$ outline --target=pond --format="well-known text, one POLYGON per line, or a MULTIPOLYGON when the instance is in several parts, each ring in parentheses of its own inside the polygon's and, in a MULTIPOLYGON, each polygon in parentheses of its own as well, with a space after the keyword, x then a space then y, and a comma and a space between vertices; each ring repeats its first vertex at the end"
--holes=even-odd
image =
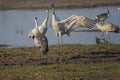
MULTIPOLYGON (((28 33, 31 29, 35 27, 34 18, 35 16, 38 17, 38 24, 40 25, 45 18, 45 9, 39 9, 37 10, 8 10, 0 11, 0 44, 5 44, 12 45, 14 47, 20 47, 24 46, 25 47, 34 46, 33 40, 28 38, 28 33)), ((107 21, 109 21, 116 25, 120 26, 120 11, 117 11, 117 6, 107 6, 109 7, 105 7, 89 8, 71 9, 56 9, 56 13, 58 17, 62 20, 72 15, 73 14, 79 14, 79 15, 88 17, 94 19, 95 16, 101 13, 107 12, 107 9, 109 9, 111 16, 107 21)), ((70 37, 66 35, 63 36, 63 43, 66 44, 96 44, 95 37, 100 36, 100 32, 72 32, 70 37)), ((51 22, 51 10, 49 10, 49 17, 48 26, 48 30, 46 34, 47 37, 49 42, 49 45, 52 45, 57 44, 57 40, 53 30, 50 26, 51 22)), ((111 39, 110 39, 113 44, 120 44, 120 34, 112 33, 110 33, 111 39)), ((78 30, 80 29, 85 30, 88 28, 79 28, 78 30)), ((97 29, 95 25, 93 29, 97 29)))

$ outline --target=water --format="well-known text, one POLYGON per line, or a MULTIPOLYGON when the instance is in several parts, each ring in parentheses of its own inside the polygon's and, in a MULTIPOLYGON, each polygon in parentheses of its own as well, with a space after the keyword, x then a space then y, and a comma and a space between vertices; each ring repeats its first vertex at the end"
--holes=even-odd
MULTIPOLYGON (((26 47, 30 46, 34 46, 33 40, 28 38, 28 33, 31 29, 35 27, 34 18, 35 16, 38 17, 38 22, 40 25, 45 18, 45 11, 44 9, 40 9, 38 10, 14 10, 0 11, 0 44, 6 44, 11 45, 15 47, 19 47, 23 46, 26 47)), ((115 6, 113 7, 103 7, 93 8, 69 9, 56 9, 56 13, 59 17, 61 20, 66 18, 67 17, 71 16, 73 14, 77 14, 88 17, 93 19, 95 15, 97 15, 104 12, 107 12, 107 9, 109 9, 111 14, 111 18, 107 20, 119 26, 120 26, 120 11, 117 11, 117 7, 115 6)), ((100 36, 100 33, 98 32, 72 32, 70 37, 69 37, 66 35, 63 36, 63 40, 64 44, 96 44, 95 37, 100 36)), ((57 44, 56 36, 55 35, 53 30, 50 26, 51 20, 51 10, 49 10, 49 15, 48 28, 47 35, 46 33, 49 43, 49 45, 57 44)), ((111 42, 115 44, 120 44, 120 34, 110 33, 111 37, 111 42)), ((81 29, 88 29, 86 28, 78 28, 81 29)), ((93 29, 97 29, 96 27, 93 29)))

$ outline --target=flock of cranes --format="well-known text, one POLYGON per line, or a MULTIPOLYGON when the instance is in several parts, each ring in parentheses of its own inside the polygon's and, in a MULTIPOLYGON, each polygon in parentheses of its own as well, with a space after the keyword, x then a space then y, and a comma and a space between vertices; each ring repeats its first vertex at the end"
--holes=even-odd
POLYGON ((52 5, 52 27, 54 30, 56 36, 58 40, 58 45, 62 44, 63 43, 62 38, 63 35, 66 34, 69 36, 70 36, 70 34, 73 30, 74 32, 74 29, 81 27, 85 27, 92 28, 95 22, 95 21, 89 18, 82 16, 77 15, 73 15, 63 20, 61 20, 57 17, 59 16, 56 16, 54 8, 54 5, 52 5))
POLYGON ((103 37, 105 32, 106 33, 106 37, 107 41, 106 42, 105 38, 102 38, 102 33, 101 35, 101 39, 96 38, 96 42, 99 44, 100 43, 109 43, 110 41, 110 37, 109 32, 119 33, 120 29, 117 25, 113 24, 110 22, 104 22, 108 17, 109 19, 111 15, 110 14, 108 9, 107 12, 108 13, 102 13, 99 15, 95 16, 96 24, 97 28, 101 30, 103 33, 103 37), (100 22, 102 23, 99 23, 100 22), (98 42, 98 40, 99 40, 99 41, 98 42))
MULTIPOLYGON (((55 33, 56 37, 58 41, 58 45, 59 45, 63 44, 62 37, 65 34, 69 36, 71 35, 69 34, 77 28, 84 27, 88 27, 86 28, 90 29, 96 25, 101 31, 106 33, 107 37, 107 42, 111 41, 110 40, 109 32, 112 32, 119 33, 120 28, 116 25, 115 25, 110 22, 104 22, 106 19, 110 17, 110 14, 108 9, 107 13, 103 13, 99 15, 98 14, 95 18, 95 20, 82 16, 76 14, 72 15, 69 17, 63 20, 60 20, 58 16, 56 15, 54 7, 54 4, 51 5, 52 9, 52 22, 51 22, 52 24, 51 25, 55 33)), ((46 10, 46 17, 42 24, 40 25, 38 25, 37 18, 36 16, 34 19, 36 25, 35 28, 34 28, 29 32, 28 37, 33 39, 35 45, 39 47, 41 51, 42 54, 46 54, 44 53, 48 52, 48 41, 46 35, 45 37, 47 30, 47 24, 49 16, 49 12, 50 11, 46 10)), ((101 40, 103 39, 96 39, 100 41, 101 40)))

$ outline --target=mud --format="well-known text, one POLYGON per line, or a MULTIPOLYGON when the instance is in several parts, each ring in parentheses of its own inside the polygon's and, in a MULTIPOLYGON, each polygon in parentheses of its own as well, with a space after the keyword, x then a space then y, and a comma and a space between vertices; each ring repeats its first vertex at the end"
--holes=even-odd
MULTIPOLYGON (((113 62, 118 63, 120 63, 120 52, 116 51, 117 52, 113 51, 115 52, 96 52, 84 53, 80 53, 76 55, 72 55, 66 58, 67 57, 58 57, 52 58, 45 55, 41 56, 32 57, 28 57, 22 58, 24 55, 24 53, 18 53, 14 55, 12 55, 8 53, 6 53, 0 54, 0 66, 15 66, 19 65, 19 66, 34 65, 43 65, 58 64, 71 64, 84 63, 82 64, 97 63, 110 62, 115 63, 113 62)), ((59 54, 56 55, 59 56, 59 55, 62 56, 59 54)))

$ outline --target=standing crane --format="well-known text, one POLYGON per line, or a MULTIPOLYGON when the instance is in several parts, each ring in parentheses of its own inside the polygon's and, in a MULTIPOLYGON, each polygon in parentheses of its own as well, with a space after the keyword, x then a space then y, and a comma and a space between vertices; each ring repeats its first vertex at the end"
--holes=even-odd
MULTIPOLYGON (((108 9, 106 13, 102 13, 96 16, 95 17, 96 22, 101 22, 102 25, 106 19, 109 18, 110 18, 111 14, 110 16, 110 13, 108 9)), ((101 32, 101 39, 104 38, 104 32, 101 32)))
POLYGON ((109 22, 106 22, 102 24, 96 23, 97 28, 98 28, 102 31, 106 33, 107 41, 108 43, 110 41, 110 37, 109 32, 119 33, 120 29, 118 26, 109 22))
MULTIPOLYGON (((41 26, 42 28, 41 28, 38 26, 38 23, 37 23, 37 17, 34 18, 34 20, 36 24, 36 27, 29 32, 28 37, 31 38, 34 40, 34 44, 41 49, 40 50, 42 54, 45 54, 46 52, 48 52, 48 40, 47 40, 47 37, 45 35, 46 32, 45 32, 46 28, 43 28, 44 26, 41 26), (43 29, 41 30, 41 29, 43 29), (41 32, 41 31, 43 31, 41 32), (43 32, 43 33, 42 33, 43 32)), ((44 23, 47 24, 46 20, 44 23), (46 22, 46 23, 45 22, 46 22)))
POLYGON ((94 26, 95 22, 95 21, 89 18, 83 16, 77 15, 73 15, 63 20, 60 20, 57 16, 55 12, 54 5, 54 4, 53 2, 51 6, 52 8, 52 27, 54 31, 57 38, 58 42, 59 45, 63 43, 62 39, 62 35, 67 34, 69 36, 71 32, 75 30, 76 28, 83 27, 92 28, 94 26))

